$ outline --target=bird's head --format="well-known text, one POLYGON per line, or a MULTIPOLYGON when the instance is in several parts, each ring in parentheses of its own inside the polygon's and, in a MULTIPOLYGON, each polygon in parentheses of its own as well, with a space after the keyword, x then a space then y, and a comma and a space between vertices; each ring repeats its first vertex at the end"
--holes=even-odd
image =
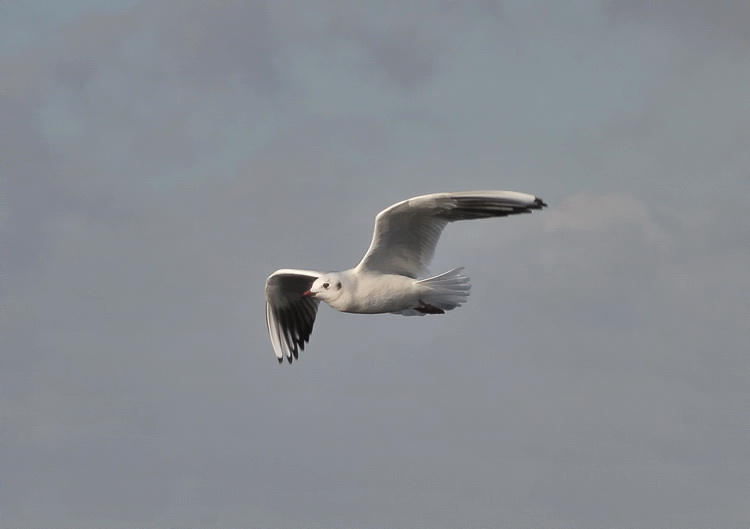
POLYGON ((329 273, 321 276, 313 282, 309 290, 303 293, 301 297, 313 297, 320 300, 328 302, 329 304, 339 298, 344 288, 341 274, 337 273, 329 273))

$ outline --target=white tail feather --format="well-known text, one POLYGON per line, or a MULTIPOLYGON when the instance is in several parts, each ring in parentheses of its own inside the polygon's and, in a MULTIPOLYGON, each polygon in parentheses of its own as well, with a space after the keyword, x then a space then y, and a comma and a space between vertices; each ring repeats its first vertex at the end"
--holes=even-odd
MULTIPOLYGON (((423 302, 432 307, 446 311, 454 309, 466 302, 470 294, 471 283, 468 277, 460 274, 464 267, 459 267, 435 276, 417 281, 416 283, 430 287, 430 292, 423 297, 423 302)), ((422 316, 426 313, 415 309, 406 309, 396 313, 409 316, 412 315, 418 315, 422 316)))

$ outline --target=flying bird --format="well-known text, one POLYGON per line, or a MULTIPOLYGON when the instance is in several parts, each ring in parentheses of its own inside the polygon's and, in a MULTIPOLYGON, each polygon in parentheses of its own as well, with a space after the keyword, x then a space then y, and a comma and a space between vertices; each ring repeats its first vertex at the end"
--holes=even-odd
POLYGON ((390 313, 405 315, 443 314, 465 303, 470 293, 470 279, 461 274, 462 266, 435 276, 419 279, 427 270, 442 231, 449 222, 530 213, 547 205, 539 198, 528 194, 506 191, 468 191, 461 192, 428 194, 401 201, 380 212, 376 217, 374 232, 370 247, 361 261, 354 268, 339 272, 323 272, 295 269, 279 269, 266 280, 266 320, 272 346, 279 362, 286 358, 290 364, 309 341, 320 301, 324 301, 334 309, 344 312, 367 314, 390 313))

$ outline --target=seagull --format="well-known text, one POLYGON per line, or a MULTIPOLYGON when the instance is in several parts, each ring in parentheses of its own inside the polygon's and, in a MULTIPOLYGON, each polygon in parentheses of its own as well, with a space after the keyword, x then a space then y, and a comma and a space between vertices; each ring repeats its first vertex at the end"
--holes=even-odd
POLYGON ((507 191, 491 190, 428 194, 401 201, 380 212, 376 217, 374 232, 370 246, 364 257, 354 268, 339 272, 325 272, 297 269, 280 269, 267 278, 265 287, 267 328, 274 351, 280 364, 285 357, 290 365, 309 341, 320 302, 324 301, 338 311, 363 314, 391 313, 405 315, 443 314, 465 303, 470 293, 470 279, 461 274, 462 266, 435 276, 418 279, 426 273, 441 233, 447 224, 454 221, 500 217, 531 212, 547 206, 540 198, 529 194, 507 191))

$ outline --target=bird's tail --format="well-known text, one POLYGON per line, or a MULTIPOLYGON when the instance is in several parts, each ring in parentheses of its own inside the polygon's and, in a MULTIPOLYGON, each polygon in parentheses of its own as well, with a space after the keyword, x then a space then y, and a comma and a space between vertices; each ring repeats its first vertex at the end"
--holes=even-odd
POLYGON ((401 315, 421 315, 433 313, 441 313, 458 307, 468 300, 471 286, 469 277, 460 274, 464 267, 459 267, 435 276, 417 281, 416 284, 427 286, 429 290, 420 301, 424 303, 423 307, 401 311, 401 315))

